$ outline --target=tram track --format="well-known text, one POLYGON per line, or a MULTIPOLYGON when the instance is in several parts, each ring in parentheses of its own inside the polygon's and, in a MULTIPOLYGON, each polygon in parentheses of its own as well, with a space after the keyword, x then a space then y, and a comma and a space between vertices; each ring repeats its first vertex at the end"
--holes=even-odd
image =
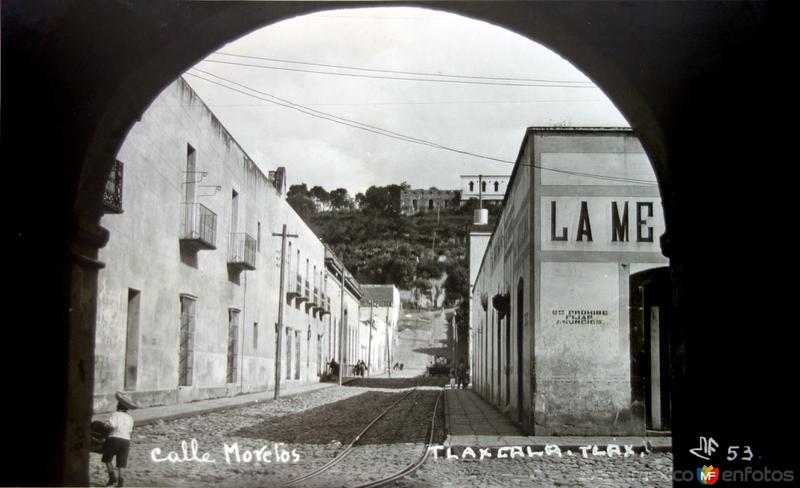
MULTIPOLYGON (((386 408, 378 415, 371 420, 369 424, 357 434, 354 438, 334 459, 306 474, 281 483, 281 487, 297 486, 301 483, 307 482, 319 477, 328 472, 354 451, 357 444, 364 436, 370 430, 391 411, 422 387, 429 386, 424 383, 431 383, 431 378, 423 378, 420 383, 412 388, 401 397, 386 408)), ((441 388, 434 405, 430 424, 428 428, 423 451, 420 456, 404 468, 384 478, 367 483, 354 486, 354 488, 376 488, 409 475, 421 467, 427 459, 429 448, 432 444, 436 429, 436 417, 440 402, 443 396, 444 388, 441 388)))

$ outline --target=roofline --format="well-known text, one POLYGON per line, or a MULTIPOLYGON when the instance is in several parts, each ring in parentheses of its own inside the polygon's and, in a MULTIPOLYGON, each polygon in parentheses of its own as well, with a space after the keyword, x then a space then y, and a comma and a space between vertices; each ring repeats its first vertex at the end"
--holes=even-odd
POLYGON ((329 268, 333 273, 335 277, 337 273, 341 276, 344 269, 345 283, 345 288, 349 289, 351 294, 360 301, 363 297, 360 285, 358 282, 344 265, 343 263, 330 248, 328 245, 323 243, 325 250, 325 257, 324 259, 326 268, 329 268))
POLYGON ((470 177, 510 177, 510 174, 504 174, 500 175, 500 174, 495 175, 489 174, 478 174, 472 175, 466 174, 468 175, 460 175, 461 178, 470 177))
POLYGON ((633 133, 633 129, 629 127, 617 126, 604 126, 592 127, 588 126, 572 127, 541 126, 540 126, 531 126, 527 128, 527 132, 620 132, 633 133))

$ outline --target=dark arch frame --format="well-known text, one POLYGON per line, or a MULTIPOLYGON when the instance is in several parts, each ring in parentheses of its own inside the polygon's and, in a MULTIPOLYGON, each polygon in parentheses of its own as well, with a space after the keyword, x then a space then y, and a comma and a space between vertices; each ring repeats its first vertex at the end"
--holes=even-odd
MULTIPOLYGON (((748 171, 755 162, 781 161, 794 152, 790 127, 765 122, 774 120, 773 108, 786 105, 769 74, 781 73, 795 29, 793 7, 775 2, 624 2, 619 4, 558 2, 436 2, 433 7, 489 22, 543 43, 572 62, 603 88, 634 128, 653 163, 661 190, 667 229, 661 245, 669 259, 676 314, 674 423, 675 469, 693 469, 695 460, 687 454, 701 431, 724 430, 729 420, 777 459, 785 450, 765 436, 777 429, 789 405, 773 404, 768 418, 724 413, 743 383, 757 381, 763 391, 780 391, 777 371, 789 368, 780 362, 791 356, 783 330, 738 328, 720 323, 717 312, 707 305, 710 284, 746 255, 774 256, 780 243, 768 236, 786 226, 792 179, 777 180, 766 172, 748 171), (777 211, 760 214, 756 231, 737 234, 728 256, 712 243, 724 239, 758 201, 770 201, 777 211), (770 352, 767 357, 748 361, 747 377, 726 376, 719 366, 751 357, 761 350, 770 352), (698 406, 695 398, 713 376, 718 394, 698 406), (703 201, 724 209, 707 218, 703 201), (747 190, 749 198, 731 198, 731 192, 747 190)), ((3 2, 2 160, 8 163, 10 224, 13 259, 8 274, 16 283, 9 323, 29 324, 29 310, 37 310, 36 321, 49 329, 44 338, 37 327, 18 328, 20 344, 33 344, 51 374, 13 378, 9 390, 31 392, 17 410, 44 420, 32 431, 8 434, 21 442, 8 464, 19 468, 19 475, 7 474, 9 484, 88 484, 86 420, 91 416, 94 320, 99 250, 109 237, 99 223, 101 190, 119 145, 148 102, 180 73, 225 42, 261 26, 298 15, 334 7, 330 2, 102 2, 10 0, 3 2), (34 448, 40 455, 34 460, 25 458, 34 448), (20 201, 34 203, 18 211, 20 201)), ((786 291, 763 285, 779 282, 777 270, 767 265, 746 267, 748 287, 730 279, 717 282, 716 293, 737 306, 736 323, 780 323, 780 310, 758 307, 759 303, 792 302, 786 291)), ((29 361, 30 350, 22 346, 6 356, 8 371, 29 361)), ((398 5, 394 3, 339 2, 336 7, 398 5)), ((429 7, 424 1, 401 4, 429 7)))

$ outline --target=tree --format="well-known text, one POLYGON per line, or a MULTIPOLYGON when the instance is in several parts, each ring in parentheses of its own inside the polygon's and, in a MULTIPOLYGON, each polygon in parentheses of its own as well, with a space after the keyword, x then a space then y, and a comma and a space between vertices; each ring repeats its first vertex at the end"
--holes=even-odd
POLYGON ((330 192, 330 203, 332 208, 336 210, 349 210, 353 208, 353 202, 345 188, 339 188, 330 192))
POLYGON ((459 299, 466 299, 469 293, 468 286, 468 273, 463 261, 455 261, 452 265, 447 268, 447 277, 444 282, 444 287, 447 301, 450 303, 454 303, 459 299))
POLYGON ((372 186, 367 189, 364 200, 364 208, 384 216, 396 216, 400 214, 401 193, 402 189, 401 185, 392 184, 382 187, 372 186))
POLYGON ((323 206, 323 208, 328 208, 330 204, 330 193, 320 186, 314 186, 309 192, 310 196, 316 198, 323 206))
POLYGON ((309 222, 316 212, 316 207, 313 201, 309 197, 299 194, 287 195, 286 201, 297 213, 304 221, 309 222))
POLYGON ((356 194, 355 199, 355 203, 357 208, 361 210, 365 208, 366 204, 366 198, 364 194, 360 192, 356 194))
POLYGON ((417 272, 419 277, 430 280, 435 280, 440 279, 444 271, 442 264, 435 259, 422 259, 417 266, 417 272))
POLYGON ((307 186, 304 182, 301 184, 291 185, 287 193, 287 197, 299 196, 304 197, 308 197, 309 194, 307 186))

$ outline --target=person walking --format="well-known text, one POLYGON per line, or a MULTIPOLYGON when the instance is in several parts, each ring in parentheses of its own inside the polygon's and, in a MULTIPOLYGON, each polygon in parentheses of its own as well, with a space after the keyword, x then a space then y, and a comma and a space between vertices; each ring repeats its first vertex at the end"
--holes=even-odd
POLYGON ((459 389, 466 389, 468 384, 467 377, 467 368, 465 363, 463 359, 461 359, 458 364, 456 370, 456 378, 457 384, 459 389))
POLYGON ((109 475, 109 479, 106 486, 113 486, 122 487, 124 482, 124 471, 127 467, 127 463, 130 445, 130 438, 134 423, 133 419, 127 412, 128 408, 124 403, 118 402, 116 411, 112 413, 107 423, 110 430, 103 449, 102 461, 106 466, 109 475), (117 471, 116 474, 112 461, 116 457, 116 465, 117 471))

